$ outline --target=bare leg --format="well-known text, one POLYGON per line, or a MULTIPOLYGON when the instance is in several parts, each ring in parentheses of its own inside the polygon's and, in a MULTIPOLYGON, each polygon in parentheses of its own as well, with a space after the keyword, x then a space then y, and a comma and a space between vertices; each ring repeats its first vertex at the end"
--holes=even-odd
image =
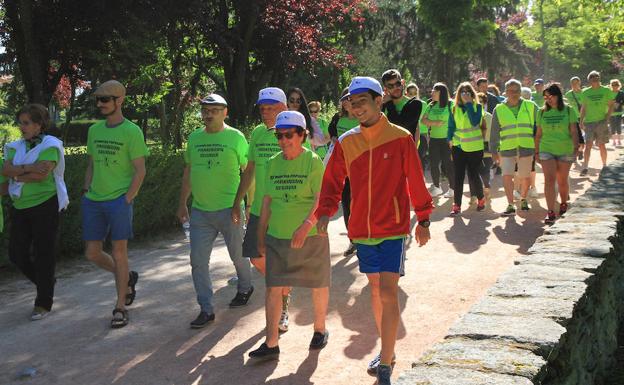
POLYGON ((103 241, 86 241, 85 252, 87 259, 94 263, 99 267, 112 273, 115 271, 115 266, 113 258, 108 254, 103 251, 103 241))
POLYGON ((531 178, 530 177, 526 177, 524 178, 520 178, 521 186, 521 198, 526 200, 528 192, 531 178))
POLYGON ((559 189, 560 201, 562 203, 567 203, 569 196, 569 171, 571 167, 571 163, 563 162, 557 162, 557 181, 559 189))
POLYGON ((382 307, 381 332, 382 349, 381 350, 381 364, 386 365, 391 365, 392 360, 394 353, 395 346, 400 318, 400 311, 398 297, 398 281, 400 276, 398 273, 382 272, 380 275, 380 288, 382 307))
POLYGON ((508 204, 513 204, 514 200, 513 201, 514 181, 513 175, 504 175, 503 178, 503 184, 505 192, 508 202, 508 204))
POLYGON ((374 316, 375 322, 379 335, 381 335, 382 304, 380 293, 380 273, 372 273, 367 275, 371 292, 371 303, 372 311, 374 316))
POLYGON ((583 166, 584 169, 588 168, 588 165, 590 157, 593 144, 593 141, 588 139, 586 139, 585 148, 584 153, 583 166))
POLYGON ((312 289, 312 296, 314 307, 314 331, 323 333, 326 331, 326 327, 325 323, 328 306, 329 294, 329 287, 325 287, 323 288, 316 288, 312 289))
POLYGON ((266 343, 268 347, 274 347, 278 345, 279 337, 278 325, 281 313, 282 305, 282 297, 281 295, 283 287, 266 287, 265 305, 266 325, 266 343))
POLYGON ((117 303, 116 308, 121 309, 125 309, 125 297, 128 290, 129 269, 128 266, 127 240, 119 240, 117 241, 112 241, 112 255, 115 265, 115 269, 114 273, 115 277, 117 293, 117 303))
POLYGON ((605 167, 607 164, 607 153, 606 144, 598 144, 599 149, 603 167, 605 167))
MULTIPOLYGON (((251 264, 264 276, 266 276, 266 257, 262 256, 259 256, 255 258, 251 258, 251 264)), ((290 287, 284 287, 282 293, 283 296, 287 296, 290 293, 291 289, 290 287)))
POLYGON ((546 200, 548 211, 554 211, 555 199, 556 199, 555 182, 558 176, 557 169, 557 161, 553 159, 554 160, 542 160, 541 163, 545 181, 544 192, 546 200))

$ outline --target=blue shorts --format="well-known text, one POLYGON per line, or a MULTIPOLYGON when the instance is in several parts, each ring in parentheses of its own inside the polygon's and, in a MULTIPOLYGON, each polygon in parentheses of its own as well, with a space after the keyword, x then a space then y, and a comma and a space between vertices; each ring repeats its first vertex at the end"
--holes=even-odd
POLYGON ((83 196, 81 204, 82 212, 82 222, 83 240, 88 241, 103 241, 110 231, 112 241, 122 240, 127 240, 133 237, 132 225, 133 213, 133 203, 128 204, 125 199, 125 193, 119 197, 115 199, 106 201, 93 201, 83 196))
POLYGON ((397 239, 395 240, 386 240, 376 245, 370 245, 360 244, 355 241, 357 250, 357 256, 359 260, 359 270, 363 273, 373 273, 388 272, 397 273, 404 276, 405 248, 405 239, 397 239))

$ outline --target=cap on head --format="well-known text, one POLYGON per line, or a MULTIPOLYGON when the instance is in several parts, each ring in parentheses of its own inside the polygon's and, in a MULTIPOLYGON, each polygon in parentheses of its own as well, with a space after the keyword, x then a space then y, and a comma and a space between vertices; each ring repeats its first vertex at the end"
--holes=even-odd
POLYGON ((541 78, 539 78, 534 81, 534 85, 540 84, 543 85, 545 83, 543 79, 541 78))
POLYGON ((383 95, 382 85, 375 79, 371 77, 354 77, 351 82, 349 86, 349 93, 346 95, 350 96, 366 92, 370 90, 375 92, 380 95, 383 95))
POLYGON ((202 105, 214 105, 227 107, 227 103, 225 99, 221 96, 213 93, 209 95, 200 101, 201 106, 202 105))
POLYGON ((97 88, 93 94, 96 96, 105 96, 124 97, 126 94, 126 90, 124 86, 119 82, 115 80, 110 80, 103 83, 97 88))
POLYGON ((297 111, 283 111, 278 114, 276 120, 275 129, 282 129, 299 128, 306 129, 306 121, 304 115, 297 111))
POLYGON ((287 103, 287 99, 285 94, 283 90, 279 88, 275 87, 267 87, 259 91, 259 95, 256 104, 272 104, 283 103, 285 106, 287 103))

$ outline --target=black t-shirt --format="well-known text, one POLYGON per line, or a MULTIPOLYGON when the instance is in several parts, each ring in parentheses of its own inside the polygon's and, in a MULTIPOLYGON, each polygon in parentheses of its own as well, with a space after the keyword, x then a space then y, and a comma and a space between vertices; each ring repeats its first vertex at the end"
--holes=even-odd
POLYGON ((615 98, 615 103, 617 103, 617 107, 613 110, 619 112, 623 111, 624 99, 624 91, 620 90, 617 94, 615 98))
POLYGON ((382 109, 386 113, 387 117, 390 122, 406 129, 415 137, 419 131, 418 131, 420 116, 423 109, 423 102, 414 97, 407 102, 401 111, 401 113, 398 113, 392 100, 389 101, 383 104, 382 109))

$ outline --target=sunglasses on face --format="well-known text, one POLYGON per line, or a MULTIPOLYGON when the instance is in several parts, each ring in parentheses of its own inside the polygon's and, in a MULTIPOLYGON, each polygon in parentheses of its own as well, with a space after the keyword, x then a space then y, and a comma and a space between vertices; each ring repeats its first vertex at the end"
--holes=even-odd
POLYGON ((312 114, 319 113, 319 110, 310 110, 309 112, 312 114))
POLYGON ((293 138, 296 133, 295 131, 290 131, 288 132, 283 133, 279 132, 276 132, 275 135, 277 139, 277 140, 281 140, 282 138, 291 139, 293 138))
POLYGON ((401 82, 399 81, 392 83, 386 83, 385 86, 387 88, 390 90, 391 89, 397 88, 401 87, 401 82))
POLYGON ((289 97, 288 102, 294 104, 299 104, 301 103, 301 99, 299 98, 290 98, 289 97))
POLYGON ((471 92, 467 91, 462 91, 461 94, 463 96, 470 96, 472 95, 471 92))
POLYGON ((115 100, 118 98, 115 96, 98 96, 95 98, 96 102, 107 103, 111 101, 111 100, 115 100))
POLYGON ((206 114, 207 115, 212 114, 216 114, 224 110, 224 108, 203 108, 202 107, 201 112, 202 114, 206 114))

